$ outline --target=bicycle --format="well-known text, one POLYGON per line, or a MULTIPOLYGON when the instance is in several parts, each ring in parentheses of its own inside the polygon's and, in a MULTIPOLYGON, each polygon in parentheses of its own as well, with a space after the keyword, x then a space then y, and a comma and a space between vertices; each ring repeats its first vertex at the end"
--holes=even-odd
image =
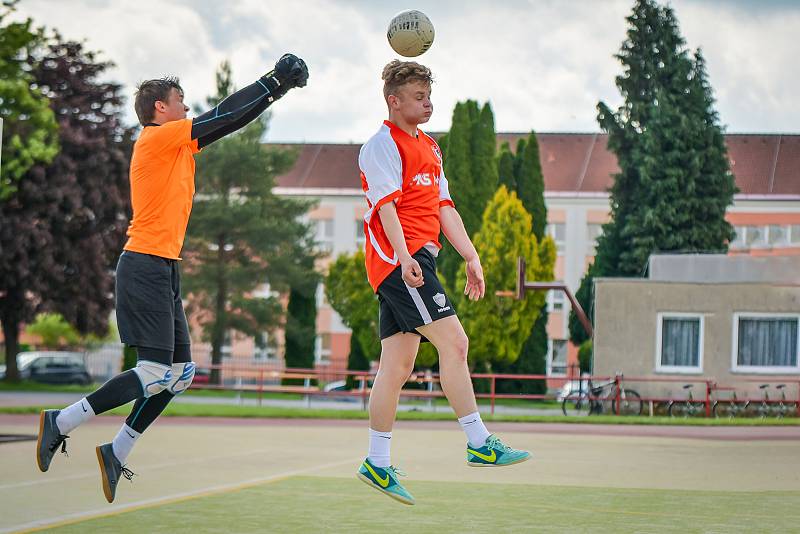
POLYGON ((726 417, 732 419, 744 414, 749 405, 749 401, 740 402, 738 399, 735 391, 732 391, 732 399, 724 401, 714 401, 712 408, 712 413, 715 418, 722 418, 726 417))
POLYGON ((697 401, 693 398, 692 390, 693 384, 687 384, 683 386, 683 390, 688 390, 688 395, 687 399, 680 401, 671 400, 668 404, 667 412, 670 417, 685 417, 683 418, 693 417, 700 414, 705 415, 705 402, 697 401))
POLYGON ((602 414, 604 410, 604 404, 611 401, 611 414, 617 414, 617 399, 619 395, 619 415, 640 415, 642 410, 642 403, 640 394, 633 390, 624 388, 620 389, 617 383, 621 383, 623 375, 619 374, 616 379, 612 379, 595 385, 592 380, 588 379, 588 390, 582 390, 568 394, 562 402, 562 411, 565 416, 572 415, 576 416, 597 415, 602 414))
MULTIPOLYGON (((783 418, 796 408, 794 402, 787 404, 785 390, 786 384, 779 384, 774 387, 780 392, 781 396, 777 402, 770 400, 768 392, 769 384, 763 384, 759 386, 763 393, 763 397, 756 409, 760 418, 764 419, 769 416, 773 415, 777 418, 783 418)), ((745 409, 751 404, 748 402, 745 409)))

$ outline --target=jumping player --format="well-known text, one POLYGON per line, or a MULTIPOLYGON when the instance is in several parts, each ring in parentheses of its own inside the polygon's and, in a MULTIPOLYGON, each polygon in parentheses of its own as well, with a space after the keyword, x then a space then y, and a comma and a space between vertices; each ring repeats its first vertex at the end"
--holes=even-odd
POLYGON ((417 127, 430 119, 433 109, 430 97, 432 78, 430 69, 415 62, 402 62, 395 60, 384 67, 382 77, 389 116, 378 132, 363 145, 359 157, 362 185, 369 208, 365 216, 366 264, 368 279, 379 300, 381 349, 380 365, 370 396, 369 454, 358 470, 358 477, 372 487, 406 504, 414 504, 414 498, 398 481, 399 470, 390 463, 391 432, 401 389, 412 371, 420 341, 431 341, 438 351, 442 388, 467 436, 467 461, 469 466, 505 466, 530 459, 530 453, 508 447, 486 429, 478 411, 467 363, 468 339, 452 305, 436 274, 436 257, 441 246, 438 241, 441 230, 466 262, 467 283, 464 291, 471 301, 484 297, 485 286, 480 260, 451 198, 442 165, 442 154, 436 142, 417 127))
POLYGON ((248 86, 232 94, 213 109, 191 120, 185 117, 189 109, 184 103, 184 94, 176 77, 144 81, 138 88, 135 98, 135 110, 143 129, 134 146, 130 169, 131 195, 133 215, 127 234, 129 238, 119 259, 116 272, 116 315, 121 341, 137 349, 137 365, 111 379, 94 392, 62 410, 46 410, 41 413, 37 447, 37 463, 41 471, 47 471, 58 446, 65 452, 68 434, 92 417, 135 400, 133 409, 113 441, 96 447, 103 489, 108 502, 113 502, 120 475, 130 479, 134 475, 126 466, 127 457, 141 434, 160 414, 174 396, 186 390, 192 382, 196 366, 191 360, 189 329, 181 298, 178 262, 193 202, 195 163, 193 156, 211 143, 247 125, 290 89, 307 85, 308 72, 305 62, 288 53, 275 64, 275 68, 248 86))

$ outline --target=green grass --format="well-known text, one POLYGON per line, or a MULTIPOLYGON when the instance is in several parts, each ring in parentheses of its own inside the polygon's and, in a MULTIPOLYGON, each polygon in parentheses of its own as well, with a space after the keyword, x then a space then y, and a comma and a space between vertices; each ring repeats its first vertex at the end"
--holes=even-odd
MULTIPOLYGON (((485 414, 482 418, 486 421, 510 422, 596 424, 665 425, 690 426, 795 426, 800 425, 800 418, 772 419, 711 419, 701 418, 689 419, 662 417, 630 416, 616 416, 606 415, 586 417, 540 416, 500 414, 494 415, 485 414)), ((363 420, 368 418, 368 412, 360 410, 346 410, 314 409, 261 406, 243 406, 231 405, 175 403, 168 405, 163 415, 168 416, 201 417, 277 418, 320 419, 344 419, 363 420)), ((397 420, 438 421, 443 420, 452 421, 454 417, 453 413, 409 412, 398 412, 397 420)), ((60 406, 12 406, 0 408, 0 413, 11 414, 38 414, 42 409, 53 408, 60 408, 60 406)), ((111 410, 107 415, 126 415, 131 411, 128 405, 111 410)))
POLYGON ((653 532, 786 532, 794 530, 800 521, 796 504, 800 499, 800 492, 753 492, 681 491, 545 486, 521 484, 487 484, 410 481, 406 484, 417 500, 417 506, 404 506, 365 486, 355 478, 292 477, 274 482, 70 524, 54 530, 63 533, 105 532, 132 533, 145 529, 150 533, 169 533, 188 530, 195 534, 217 532, 319 532, 323 527, 325 532, 405 532, 437 534, 455 532, 653 532))
POLYGON ((57 385, 47 384, 31 381, 21 381, 16 383, 12 383, 5 380, 0 380, 0 392, 45 392, 68 393, 88 393, 93 391, 97 388, 99 384, 91 384, 86 386, 78 385, 57 385))

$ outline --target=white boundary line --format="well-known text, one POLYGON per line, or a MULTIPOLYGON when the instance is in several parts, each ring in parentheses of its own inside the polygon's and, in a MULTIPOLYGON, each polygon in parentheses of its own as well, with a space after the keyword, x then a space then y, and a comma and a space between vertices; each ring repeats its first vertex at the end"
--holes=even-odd
POLYGON ((13 532, 31 532, 46 528, 52 528, 95 518, 116 515, 134 510, 182 501, 214 494, 238 490, 258 485, 281 480, 290 477, 305 474, 321 469, 338 466, 350 463, 356 466, 362 457, 358 457, 314 466, 238 482, 212 486, 192 491, 173 494, 122 505, 113 505, 109 507, 33 521, 28 523, 15 525, 0 529, 0 533, 13 532))

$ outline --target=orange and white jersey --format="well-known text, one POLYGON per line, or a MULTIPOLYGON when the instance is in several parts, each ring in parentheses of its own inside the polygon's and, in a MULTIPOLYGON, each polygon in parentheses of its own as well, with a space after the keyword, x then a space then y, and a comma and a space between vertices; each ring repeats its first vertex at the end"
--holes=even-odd
POLYGON ((360 175, 369 208, 364 219, 366 242, 366 265, 369 281, 375 292, 381 283, 399 264, 398 257, 385 234, 378 212, 381 206, 394 200, 409 253, 413 255, 429 242, 441 248, 439 241, 440 225, 439 208, 444 205, 454 205, 449 193, 447 181, 443 170, 441 150, 433 138, 419 130, 416 139, 387 120, 383 124, 378 132, 362 146, 359 156, 360 175))

